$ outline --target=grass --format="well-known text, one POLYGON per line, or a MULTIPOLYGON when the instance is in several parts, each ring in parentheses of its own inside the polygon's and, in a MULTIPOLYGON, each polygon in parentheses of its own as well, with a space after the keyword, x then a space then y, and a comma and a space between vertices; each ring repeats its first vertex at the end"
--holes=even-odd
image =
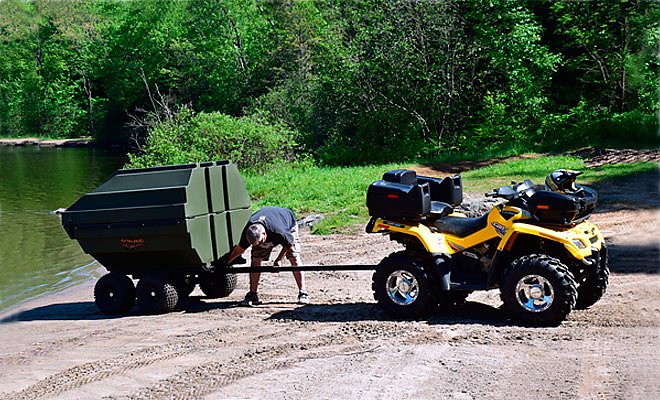
MULTIPOLYGON (((299 217, 315 214, 322 214, 325 218, 313 227, 313 233, 319 234, 356 232, 368 221, 368 213, 365 205, 367 189, 370 183, 381 178, 383 173, 392 169, 407 168, 413 165, 409 163, 353 167, 320 167, 305 165, 286 167, 261 175, 245 175, 247 187, 251 195, 254 210, 266 205, 276 205, 293 209, 299 217)), ((462 173, 464 191, 475 194, 482 194, 496 187, 528 179, 536 183, 542 183, 549 172, 559 168, 574 169, 584 171, 578 182, 588 184, 600 181, 620 178, 634 174, 648 172, 658 167, 656 163, 619 164, 587 169, 580 158, 568 156, 551 156, 539 155, 538 157, 513 160, 462 173)))
POLYGON ((253 209, 268 205, 276 205, 293 209, 299 217, 314 214, 322 214, 325 218, 313 227, 313 232, 321 234, 348 232, 355 231, 355 224, 367 222, 368 214, 365 205, 367 188, 370 183, 379 179, 385 171, 402 167, 398 165, 387 165, 352 167, 331 167, 300 166, 280 169, 263 175, 245 175, 247 187, 253 201, 253 209))

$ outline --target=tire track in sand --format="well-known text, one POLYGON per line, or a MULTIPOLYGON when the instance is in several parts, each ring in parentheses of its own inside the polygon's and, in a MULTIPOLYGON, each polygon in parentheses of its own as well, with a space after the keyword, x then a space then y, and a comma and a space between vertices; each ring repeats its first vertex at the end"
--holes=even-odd
MULTIPOLYGON (((2 394, 2 398, 8 400, 30 400, 58 395, 77 388, 134 370, 187 355, 192 353, 231 346, 232 344, 218 338, 224 336, 223 329, 214 329, 175 338, 173 343, 164 345, 152 346, 142 349, 134 350, 112 358, 84 363, 49 376, 18 392, 2 394)), ((250 337, 249 333, 243 332, 243 337, 250 337)))

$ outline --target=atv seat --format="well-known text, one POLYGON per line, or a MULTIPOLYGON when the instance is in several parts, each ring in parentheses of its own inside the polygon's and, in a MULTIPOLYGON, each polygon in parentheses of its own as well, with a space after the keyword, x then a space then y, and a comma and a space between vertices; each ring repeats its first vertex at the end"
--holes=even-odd
POLYGON ((441 232, 457 236, 463 238, 486 227, 488 222, 488 214, 484 214, 482 217, 474 218, 469 218, 450 216, 444 217, 432 222, 431 225, 436 228, 441 232))
POLYGON ((427 217, 428 219, 432 220, 436 220, 445 217, 449 215, 454 211, 452 206, 446 203, 438 201, 431 201, 431 209, 427 217))

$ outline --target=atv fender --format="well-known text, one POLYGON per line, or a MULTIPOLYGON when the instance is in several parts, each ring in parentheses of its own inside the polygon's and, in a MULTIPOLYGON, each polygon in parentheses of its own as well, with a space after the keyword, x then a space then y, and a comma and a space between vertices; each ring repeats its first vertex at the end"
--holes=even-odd
POLYGON ((571 228, 563 230, 553 230, 535 225, 520 223, 516 223, 506 232, 497 248, 498 251, 511 251, 515 246, 515 242, 518 235, 522 234, 535 236, 556 242, 562 244, 567 251, 576 259, 589 264, 587 258, 591 256, 593 247, 599 251, 605 240, 596 226, 588 222, 583 222, 571 228))
POLYGON ((448 247, 445 240, 439 240, 445 236, 432 232, 430 228, 420 223, 407 224, 402 222, 398 222, 377 218, 369 222, 367 229, 367 233, 390 232, 402 233, 416 237, 424 247, 428 253, 435 254, 451 254, 452 252, 448 247))

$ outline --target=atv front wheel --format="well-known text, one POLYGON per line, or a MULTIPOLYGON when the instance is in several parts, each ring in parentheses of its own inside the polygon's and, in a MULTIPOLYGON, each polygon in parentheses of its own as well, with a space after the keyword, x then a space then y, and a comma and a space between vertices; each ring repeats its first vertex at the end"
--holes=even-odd
POLYGON ((381 261, 373 275, 372 284, 375 299, 383 310, 389 315, 395 318, 406 319, 416 319, 424 316, 433 302, 431 281, 423 268, 422 263, 403 252, 398 252, 390 255, 381 261))
POLYGON ((528 255, 515 260, 505 271, 501 281, 501 296, 505 308, 514 319, 527 324, 542 326, 555 326, 560 324, 569 314, 576 304, 577 291, 575 281, 572 275, 560 261, 546 255, 528 255))
POLYGON ((586 276, 578 286, 577 291, 578 295, 575 309, 586 309, 599 301, 606 291, 608 284, 610 271, 609 269, 607 253, 605 252, 600 264, 598 271, 586 276))

